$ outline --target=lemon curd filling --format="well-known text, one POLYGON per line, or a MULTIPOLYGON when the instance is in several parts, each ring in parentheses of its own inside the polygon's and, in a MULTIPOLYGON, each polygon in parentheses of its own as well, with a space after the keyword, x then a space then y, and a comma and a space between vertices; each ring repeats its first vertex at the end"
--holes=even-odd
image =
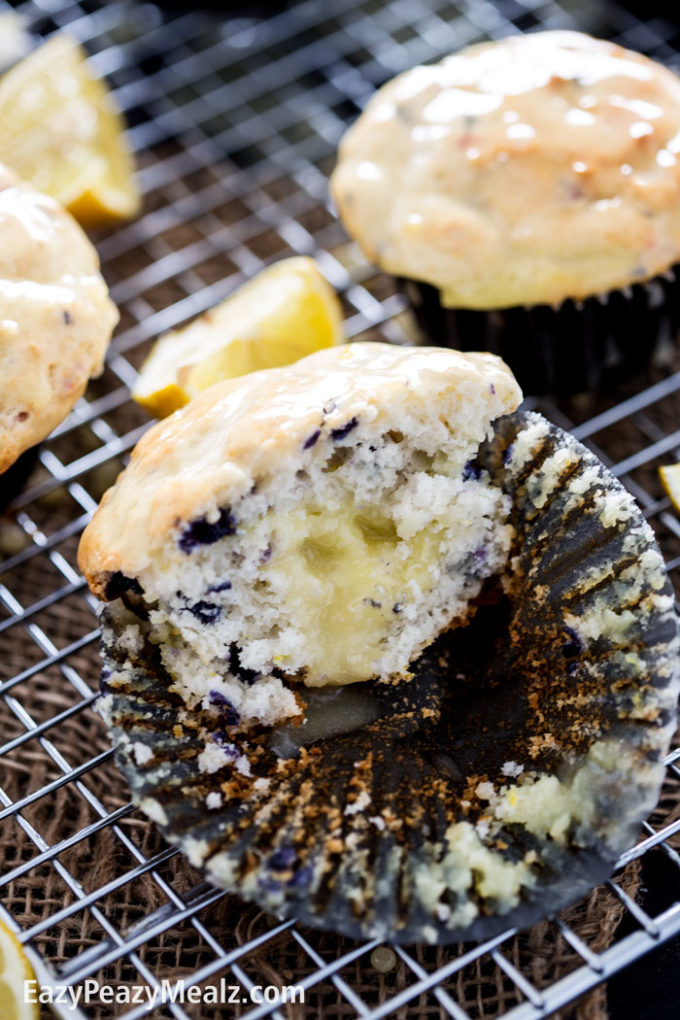
MULTIPOLYGON (((314 503, 288 514, 268 518, 279 554, 272 558, 271 572, 280 571, 287 580, 284 596, 299 619, 306 619, 315 636, 304 681, 310 686, 351 683, 364 680, 379 671, 379 665, 386 652, 394 618, 406 613, 407 618, 416 613, 419 600, 436 585, 443 563, 455 561, 448 532, 457 517, 455 506, 408 538, 400 536, 395 520, 379 505, 359 509, 349 500, 325 514, 314 503)), ((282 656, 278 664, 286 666, 282 656)))

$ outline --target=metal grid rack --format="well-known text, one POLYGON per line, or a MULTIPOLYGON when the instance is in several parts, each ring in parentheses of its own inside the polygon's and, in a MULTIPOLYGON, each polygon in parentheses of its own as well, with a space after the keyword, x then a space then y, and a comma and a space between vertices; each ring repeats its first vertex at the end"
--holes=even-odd
MULTIPOLYGON (((270 261, 292 253, 313 253, 345 304, 348 334, 405 340, 410 327, 403 300, 347 240, 328 205, 327 176, 341 134, 378 85, 397 72, 472 42, 541 26, 589 29, 677 65, 680 29, 656 17, 644 21, 623 9, 570 0, 429 0, 417 4, 404 0, 308 0, 268 14, 187 12, 131 0, 35 0, 15 4, 39 35, 65 28, 85 44, 127 115, 145 197, 143 217, 95 239, 122 319, 104 374, 41 449, 39 466, 3 520, 0 535, 0 842, 4 857, 0 888, 0 917, 18 933, 45 987, 91 978, 159 986, 163 978, 198 985, 220 975, 247 991, 257 982, 303 983, 307 1007, 250 1002, 228 1007, 236 1015, 296 1020, 303 1016, 380 1018, 507 1017, 530 1020, 551 1015, 680 932, 678 872, 680 749, 668 757, 668 785, 640 843, 623 857, 614 879, 579 906, 521 936, 509 931, 484 945, 397 949, 394 968, 385 974, 371 964, 375 943, 359 944, 276 922, 205 885, 128 802, 101 724, 92 711, 98 675, 94 605, 74 562, 78 535, 148 422, 129 398, 129 387, 153 337, 217 302, 270 261), (651 909, 635 901, 639 861, 670 870, 665 901, 651 909), (609 920, 604 936, 587 923, 592 904, 609 920)), ((593 447, 635 494, 656 531, 672 572, 680 580, 680 523, 658 483, 657 465, 680 458, 680 371, 662 374, 620 402, 560 405, 542 401, 541 411, 593 447)), ((67 1015, 143 1017, 148 1008, 101 1006, 67 1015)), ((197 1017, 193 1007, 166 1003, 153 1016, 197 1017)))

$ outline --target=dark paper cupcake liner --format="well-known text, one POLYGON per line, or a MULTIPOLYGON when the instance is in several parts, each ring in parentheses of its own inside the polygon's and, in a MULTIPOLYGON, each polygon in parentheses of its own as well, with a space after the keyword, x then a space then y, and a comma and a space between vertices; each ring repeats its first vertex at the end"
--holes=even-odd
POLYGON ((586 391, 609 390, 640 373, 653 361, 669 361, 680 326, 680 285, 677 277, 680 267, 676 265, 665 274, 651 280, 580 301, 566 300, 559 306, 542 305, 494 310, 449 309, 442 305, 438 288, 416 280, 402 280, 402 285, 409 297, 417 323, 428 343, 470 351, 487 350, 501 356, 512 369, 525 394, 567 396, 586 391))
POLYGON ((38 461, 40 450, 40 443, 24 452, 6 471, 0 474, 0 510, 7 506, 20 492, 38 461))
POLYGON ((538 415, 517 413, 497 421, 494 437, 479 450, 478 465, 509 495, 515 536, 507 575, 484 592, 470 625, 444 633, 412 666, 412 681, 299 692, 307 702, 308 723, 242 733, 228 718, 187 710, 161 666, 158 648, 150 643, 143 600, 129 593, 103 610, 102 714, 110 726, 117 757, 137 803, 212 881, 278 915, 351 936, 434 943, 489 937, 511 925, 526 926, 572 902, 610 873, 619 853, 634 842, 642 820, 656 803, 664 772, 662 759, 674 728, 678 690, 678 628, 672 592, 653 535, 628 493, 587 449, 538 415), (205 754, 216 744, 224 762, 207 775, 205 754))

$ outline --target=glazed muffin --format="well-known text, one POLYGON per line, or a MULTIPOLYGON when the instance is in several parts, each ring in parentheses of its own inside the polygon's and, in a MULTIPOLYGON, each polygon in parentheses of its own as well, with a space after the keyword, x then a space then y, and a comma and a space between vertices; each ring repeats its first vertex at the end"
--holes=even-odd
POLYGON ((509 370, 493 355, 363 343, 321 351, 290 366, 215 385, 186 409, 150 430, 135 449, 131 463, 104 500, 82 538, 78 559, 95 594, 112 600, 131 588, 142 595, 157 629, 162 658, 188 704, 207 703, 216 691, 245 719, 269 723, 299 711, 285 678, 313 686, 338 685, 402 675, 415 655, 454 621, 463 621, 486 576, 499 570, 507 554, 511 534, 504 524, 507 502, 470 463, 496 417, 516 407, 522 396, 509 370))
POLYGON ((146 434, 84 534, 78 558, 93 591, 106 602, 101 615, 103 668, 100 706, 135 801, 212 881, 280 915, 356 937, 435 942, 486 937, 510 924, 528 924, 572 901, 608 874, 658 797, 678 696, 678 628, 672 592, 652 532, 631 497, 590 451, 540 416, 513 412, 521 394, 504 365, 491 355, 356 343, 320 352, 292 366, 221 383, 146 434))
POLYGON ((41 441, 65 418, 85 388, 89 378, 101 372, 106 349, 119 316, 99 271, 98 255, 79 226, 57 202, 17 179, 11 171, 0 166, 0 237, 3 243, 0 258, 0 474, 10 468, 22 453, 41 441))
POLYGON ((669 70, 639 54, 576 32, 557 31, 523 35, 473 46, 434 65, 415 68, 383 86, 342 141, 330 188, 345 226, 371 260, 407 282, 422 327, 435 342, 502 353, 528 392, 576 390, 599 385, 608 374, 621 376, 647 361, 656 347, 676 332, 678 324, 674 266, 680 256, 680 79, 669 70))

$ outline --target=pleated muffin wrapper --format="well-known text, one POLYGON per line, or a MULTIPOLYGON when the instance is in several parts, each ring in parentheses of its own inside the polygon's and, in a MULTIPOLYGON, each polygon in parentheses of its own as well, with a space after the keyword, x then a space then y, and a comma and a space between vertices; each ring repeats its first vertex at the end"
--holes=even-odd
POLYGON ((511 368, 525 394, 567 396, 589 391, 610 390, 641 373, 651 364, 668 366, 673 356, 680 325, 680 264, 676 264, 665 273, 649 280, 578 301, 569 299, 557 306, 543 305, 486 310, 444 307, 437 287, 420 281, 402 280, 401 285, 409 297, 417 323, 427 342, 467 351, 487 350, 501 356, 511 368))
POLYGON ((158 648, 149 642, 143 600, 130 594, 107 605, 102 613, 104 667, 101 708, 136 803, 212 882, 276 914, 354 937, 437 943, 488 937, 511 925, 526 926, 575 900, 610 873, 618 855, 635 841, 641 821, 656 804, 664 772, 662 759, 674 729, 678 691, 678 627, 671 589, 651 531, 628 493, 586 448, 538 415, 517 413, 498 420, 493 438, 480 449, 476 467, 510 495, 515 536, 505 576, 484 590, 471 623, 446 632, 412 664, 412 680, 297 692, 306 704, 306 722, 241 731, 233 712, 189 711, 164 674, 158 648))
POLYGON ((38 463, 42 444, 38 444, 24 452, 18 458, 8 469, 0 474, 0 511, 5 507, 20 493, 34 468, 38 463))

